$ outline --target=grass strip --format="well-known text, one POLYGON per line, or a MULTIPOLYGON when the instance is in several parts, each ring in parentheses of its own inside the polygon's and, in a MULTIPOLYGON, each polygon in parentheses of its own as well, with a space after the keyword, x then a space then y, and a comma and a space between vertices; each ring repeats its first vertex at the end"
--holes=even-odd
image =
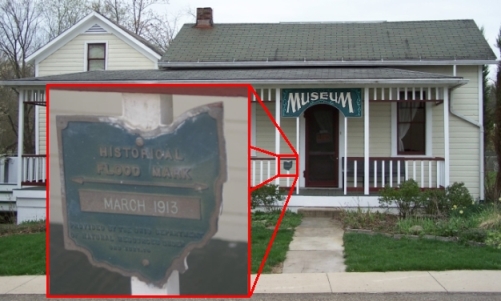
POLYGON ((412 271, 419 271, 468 270, 501 270, 501 251, 491 247, 481 247, 465 245, 452 242, 446 242, 421 239, 416 240, 404 238, 399 240, 381 235, 369 235, 357 233, 345 233, 344 238, 345 263, 347 267, 346 272, 363 272, 412 271))
MULTIPOLYGON (((252 235, 252 265, 251 267, 252 273, 257 273, 266 251, 269 242, 273 233, 273 228, 279 216, 280 212, 265 213, 259 212, 253 214, 252 235)), ((286 212, 276 236, 266 262, 262 273, 270 273, 274 267, 285 261, 287 252, 289 249, 289 245, 292 240, 295 228, 301 223, 301 219, 300 215, 290 212, 286 212)))
POLYGON ((44 275, 46 264, 45 257, 46 253, 45 244, 45 233, 36 233, 30 234, 12 235, 0 237, 0 275, 3 276, 28 275, 44 275))

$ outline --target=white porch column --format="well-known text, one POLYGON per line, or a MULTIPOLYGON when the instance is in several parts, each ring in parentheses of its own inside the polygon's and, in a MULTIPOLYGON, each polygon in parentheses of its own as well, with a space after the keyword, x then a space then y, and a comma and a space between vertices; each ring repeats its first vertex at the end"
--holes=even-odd
POLYGON ((344 120, 344 160, 343 167, 344 165, 343 172, 343 181, 344 195, 348 194, 347 193, 347 168, 348 170, 347 161, 347 131, 348 123, 348 119, 345 115, 344 120))
MULTIPOLYGON (((280 91, 277 87, 276 91, 276 95, 275 100, 276 100, 275 105, 275 119, 278 126, 280 126, 281 106, 280 91)), ((275 132, 275 152, 276 154, 280 154, 280 140, 281 138, 280 133, 278 129, 276 129, 275 132)), ((278 158, 276 158, 276 170, 277 174, 279 173, 280 169, 279 162, 278 158)), ((275 179, 275 184, 278 185, 280 184, 280 178, 275 179)))
MULTIPOLYGON (((298 154, 300 153, 300 117, 299 115, 296 119, 296 150, 298 154)), ((296 183, 296 194, 299 194, 299 175, 298 175, 298 179, 296 183)), ((299 167, 299 155, 297 159, 296 162, 296 169, 298 172, 299 173, 300 168, 299 167)))
POLYGON ((36 155, 40 154, 40 134, 39 136, 40 129, 39 125, 40 121, 39 118, 40 107, 39 105, 35 105, 35 153, 36 155))
POLYGON ((369 196, 369 88, 364 88, 364 194, 369 196))
POLYGON ((24 135, 24 94, 24 90, 19 90, 18 104, 19 108, 18 109, 18 154, 17 158, 18 162, 17 187, 21 188, 22 179, 23 175, 23 164, 22 157, 23 153, 24 135))
POLYGON ((444 108, 443 107, 444 117, 444 171, 444 185, 445 187, 449 186, 450 159, 449 148, 449 91, 447 87, 444 87, 444 104, 443 102, 444 108))
MULTIPOLYGON (((256 137, 256 127, 257 129, 256 120, 256 106, 260 105, 259 104, 253 95, 253 101, 251 101, 251 146, 257 146, 256 137)), ((252 149, 251 152, 251 156, 256 156, 256 150, 252 149)))

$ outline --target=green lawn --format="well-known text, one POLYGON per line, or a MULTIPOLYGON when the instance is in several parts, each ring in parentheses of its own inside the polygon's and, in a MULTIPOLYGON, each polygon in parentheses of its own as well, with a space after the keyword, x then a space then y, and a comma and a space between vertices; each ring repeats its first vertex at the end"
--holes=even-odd
MULTIPOLYGON (((252 219, 252 273, 257 273, 265 254, 269 242, 273 233, 273 227, 278 219, 280 212, 268 213, 257 212, 253 214, 252 219)), ((289 212, 286 212, 276 236, 268 257, 262 272, 265 273, 270 273, 275 265, 276 266, 285 260, 288 249, 294 233, 294 228, 298 226, 301 222, 301 217, 297 214, 289 212)))
POLYGON ((0 275, 4 276, 23 275, 44 275, 46 264, 45 257, 46 253, 45 244, 45 232, 40 233, 26 234, 4 236, 0 237, 0 275))
POLYGON ((482 247, 465 245, 452 242, 446 242, 423 239, 416 240, 403 238, 399 240, 381 235, 370 235, 355 233, 345 233, 344 240, 346 272, 398 271, 434 270, 432 271, 461 269, 474 270, 497 270, 501 269, 501 250, 490 247, 482 247))

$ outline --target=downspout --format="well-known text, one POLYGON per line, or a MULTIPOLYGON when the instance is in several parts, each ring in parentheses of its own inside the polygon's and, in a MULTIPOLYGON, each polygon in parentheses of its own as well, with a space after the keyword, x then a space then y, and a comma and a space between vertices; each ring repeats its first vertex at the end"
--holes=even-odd
MULTIPOLYGON (((454 110, 452 104, 452 96, 451 94, 452 88, 449 92, 449 113, 479 128, 480 136, 480 149, 479 153, 480 169, 480 188, 479 186, 480 191, 479 200, 483 201, 485 197, 484 194, 484 158, 483 154, 484 146, 484 138, 483 115, 483 101, 479 101, 479 120, 478 122, 466 116, 462 115, 454 110)), ((453 65, 453 76, 456 76, 457 70, 456 65, 453 65)), ((481 73, 479 73, 479 84, 481 83, 482 77, 481 73)), ((482 93, 480 89, 481 85, 479 85, 479 95, 482 93)), ((480 100, 483 98, 481 97, 478 99, 480 100)))

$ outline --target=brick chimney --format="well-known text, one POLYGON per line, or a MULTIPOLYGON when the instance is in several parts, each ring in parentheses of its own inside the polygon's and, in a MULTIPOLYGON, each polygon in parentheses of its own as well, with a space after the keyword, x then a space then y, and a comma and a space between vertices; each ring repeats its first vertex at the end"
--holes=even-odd
POLYGON ((212 8, 208 7, 204 8, 197 8, 197 12, 196 23, 195 27, 198 28, 212 28, 213 26, 213 13, 212 8))

